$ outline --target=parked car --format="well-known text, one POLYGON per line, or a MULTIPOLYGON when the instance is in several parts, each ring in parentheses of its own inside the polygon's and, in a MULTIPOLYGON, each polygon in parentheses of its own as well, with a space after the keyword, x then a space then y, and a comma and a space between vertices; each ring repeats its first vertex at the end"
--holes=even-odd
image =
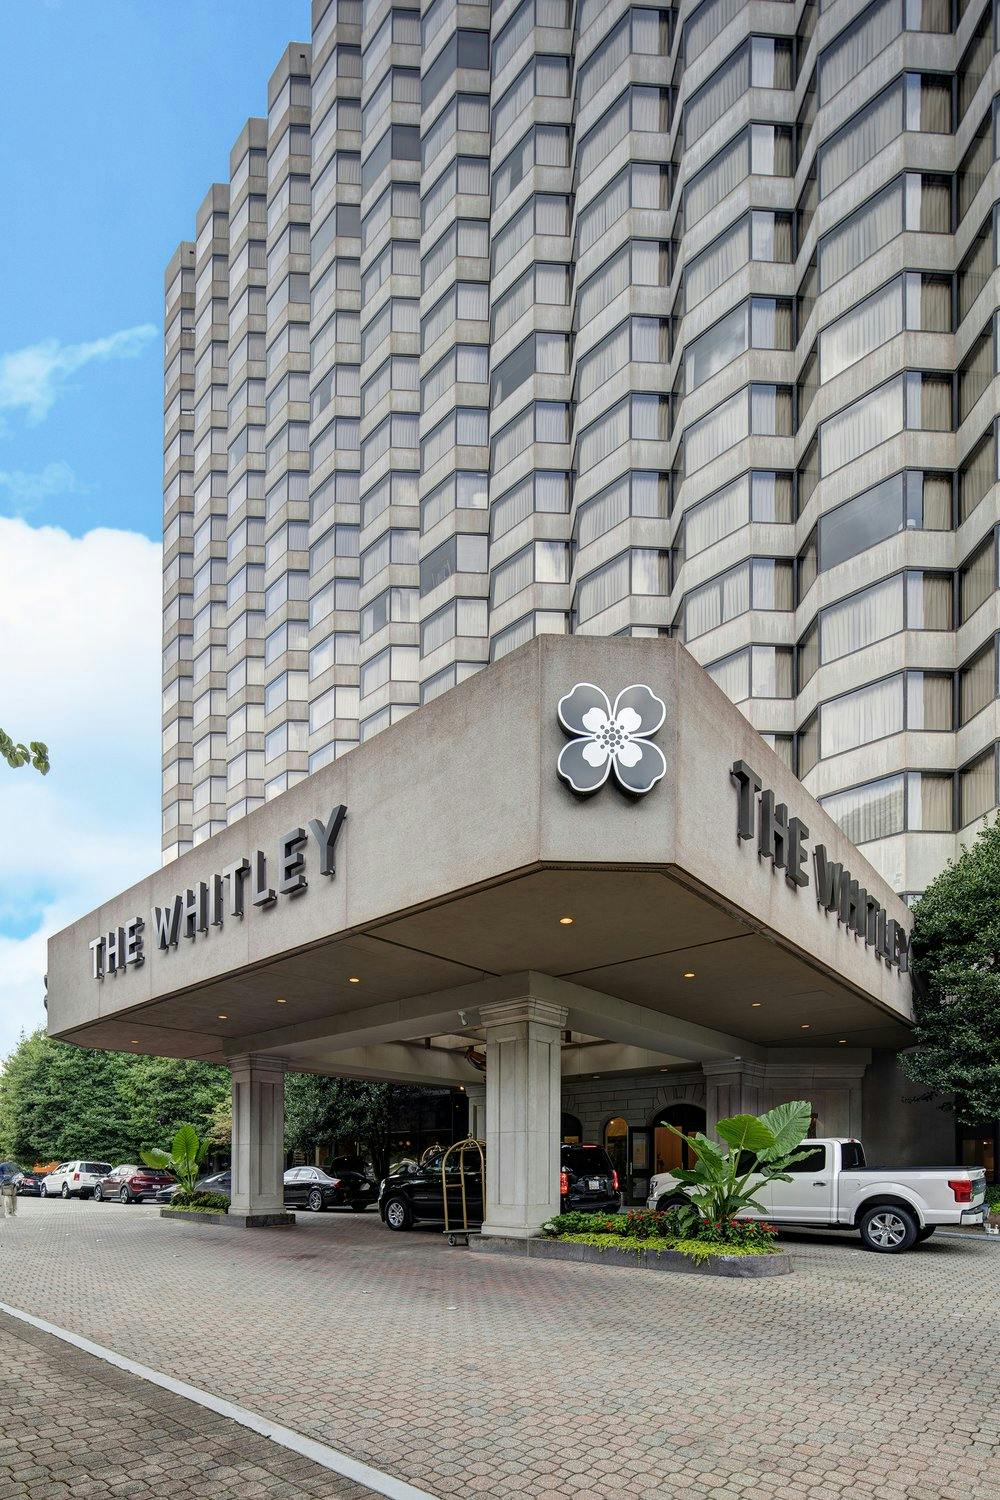
POLYGON ((290 1207, 303 1207, 315 1212, 334 1207, 348 1208, 361 1213, 377 1198, 377 1185, 361 1173, 306 1166, 288 1169, 284 1175, 284 1203, 290 1207))
MULTIPOLYGON (((939 1225, 983 1224, 986 1213, 984 1168, 868 1168, 863 1147, 858 1140, 829 1138, 805 1142, 810 1154, 789 1169, 790 1182, 775 1181, 764 1184, 757 1193, 765 1212, 748 1211, 743 1217, 765 1218, 774 1224, 858 1231, 865 1248, 884 1253, 899 1253, 928 1238, 939 1225)), ((667 1172, 652 1177, 647 1207, 660 1210, 685 1201, 686 1189, 667 1172)))
POLYGON ((112 1170, 112 1164, 105 1162, 74 1160, 60 1164, 41 1181, 40 1197, 60 1195, 65 1199, 75 1195, 81 1199, 90 1197, 97 1183, 109 1175, 112 1170))
POLYGON ((36 1173, 25 1171, 13 1178, 18 1196, 41 1196, 42 1176, 36 1173))
MULTIPOLYGON (((419 1165, 408 1165, 384 1179, 380 1186, 378 1204, 381 1219, 393 1231, 409 1230, 417 1222, 444 1222, 444 1196, 442 1190, 442 1162, 444 1151, 428 1154, 419 1165)), ((483 1197, 481 1163, 478 1149, 467 1147, 463 1150, 466 1200, 469 1225, 479 1227, 483 1217, 483 1197)), ((449 1223, 461 1227, 463 1220, 461 1173, 458 1152, 449 1157, 445 1176, 449 1219, 449 1223)))
POLYGON ((604 1212, 614 1213, 620 1211, 622 1199, 617 1171, 606 1149, 597 1145, 582 1144, 561 1146, 560 1197, 561 1211, 604 1212))
MULTIPOLYGON (((219 1193, 231 1197, 231 1170, 227 1169, 221 1172, 203 1176, 196 1180, 195 1190, 219 1193)), ((159 1189, 155 1195, 155 1201, 162 1204, 168 1204, 173 1197, 180 1189, 180 1184, 173 1182, 168 1185, 159 1189)))
POLYGON ((18 1177, 23 1174, 23 1170, 16 1162, 10 1161, 0 1161, 0 1184, 18 1177))
POLYGON ((95 1200, 116 1199, 124 1204, 154 1200, 159 1190, 173 1183, 175 1179, 165 1170, 154 1169, 141 1165, 120 1165, 95 1184, 93 1195, 95 1200))

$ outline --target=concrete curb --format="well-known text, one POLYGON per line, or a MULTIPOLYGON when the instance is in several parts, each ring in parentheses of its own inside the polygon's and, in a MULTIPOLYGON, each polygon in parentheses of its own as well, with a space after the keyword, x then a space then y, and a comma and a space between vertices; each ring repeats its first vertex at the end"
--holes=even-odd
POLYGON ((616 1248, 601 1249, 596 1246, 562 1242, 541 1237, 525 1239, 471 1235, 468 1247, 477 1251, 510 1255, 524 1259, 558 1260, 596 1265, 687 1274, 710 1275, 741 1279, 761 1279, 792 1273, 792 1260, 784 1251, 764 1256, 738 1256, 714 1255, 702 1263, 696 1263, 679 1251, 673 1250, 631 1252, 616 1248))
POLYGON ((0 1311, 29 1326, 54 1337, 113 1366, 224 1417, 329 1470, 366 1487, 389 1500, 436 1500, 433 1495, 407 1482, 260 1415, 183 1381, 143 1365, 94 1342, 1 1301, 0 1311))
POLYGON ((271 1227, 284 1228, 294 1227, 296 1222, 295 1215, 290 1213, 252 1215, 165 1208, 160 1208, 160 1217, 185 1221, 189 1223, 202 1223, 238 1229, 271 1227))

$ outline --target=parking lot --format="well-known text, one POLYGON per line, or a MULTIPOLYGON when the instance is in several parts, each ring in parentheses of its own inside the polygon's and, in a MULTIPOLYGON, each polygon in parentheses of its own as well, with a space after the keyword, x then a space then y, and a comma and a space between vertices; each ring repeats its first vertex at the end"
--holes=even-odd
POLYGON ((755 1283, 532 1262, 447 1248, 434 1230, 394 1236, 371 1214, 300 1215, 295 1230, 239 1231, 161 1220, 154 1208, 22 1200, 15 1221, 0 1221, 0 1300, 240 1405, 438 1495, 620 1500, 671 1496, 821 1500, 862 1496, 923 1500, 978 1500, 997 1493, 1000 1376, 993 1334, 1000 1250, 980 1239, 935 1238, 915 1252, 898 1258, 863 1252, 853 1238, 805 1234, 786 1240, 797 1274, 755 1283))

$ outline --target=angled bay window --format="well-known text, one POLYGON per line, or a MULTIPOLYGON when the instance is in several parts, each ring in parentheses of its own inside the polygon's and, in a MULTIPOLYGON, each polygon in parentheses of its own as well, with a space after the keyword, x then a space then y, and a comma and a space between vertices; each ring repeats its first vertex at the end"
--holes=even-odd
POLYGON ((668 398, 651 394, 637 393, 622 400, 582 430, 578 436, 576 448, 578 469, 582 475, 631 439, 664 441, 668 438, 669 409, 668 398))
POLYGON ((906 629, 949 630, 952 626, 952 575, 940 573, 910 571, 893 575, 820 611, 820 661, 826 664, 906 629))
POLYGON ((533 513, 568 513, 570 506, 570 475, 562 471, 536 470, 527 475, 515 485, 495 498, 490 508, 490 537, 494 542, 504 535, 533 513))
MULTIPOLYGON (((415 220, 421 212, 420 192, 417 184, 394 182, 388 185, 360 222, 360 235, 362 252, 369 249, 377 238, 389 225, 392 219, 415 220)), ((408 225, 408 233, 412 239, 413 227, 408 225)))
POLYGON ((705 0, 692 12, 685 26, 683 44, 685 62, 690 65, 736 16, 743 9, 742 0, 705 0))
POLYGON ((865 551, 891 536, 910 529, 947 530, 951 524, 951 477, 947 474, 908 471, 899 473, 863 492, 821 517, 818 523, 818 567, 821 572, 865 551))
POLYGON ((489 352, 486 344, 469 345, 461 344, 455 346, 449 353, 436 363, 420 383, 421 410, 426 412, 443 396, 457 384, 486 386, 488 376, 489 352))
POLYGON ((353 631, 335 631, 327 635, 309 651, 308 664, 308 672, 310 679, 315 679, 334 666, 357 666, 359 641, 357 633, 353 631))
POLYGON ((929 74, 907 73, 896 79, 860 110, 820 148, 818 155, 819 171, 819 190, 822 197, 829 194, 855 174, 904 131, 949 133, 951 129, 951 77, 929 74))
POLYGON ((975 31, 960 60, 957 71, 958 97, 958 121, 962 119, 971 105, 981 83, 985 77, 994 53, 994 19, 992 6, 986 6, 975 31))
POLYGON ((489 315, 489 291, 487 283, 475 282, 458 282, 438 300, 420 321, 421 349, 426 352, 456 322, 475 322, 486 323, 489 315))
POLYGON ((415 623, 418 612, 418 592, 417 588, 391 587, 361 609, 360 616, 360 639, 364 642, 390 623, 415 623))
POLYGON ((953 831, 954 775, 949 772, 908 772, 886 777, 819 799, 824 811, 837 823, 848 838, 856 845, 910 831, 953 831))
POLYGON ((418 497, 419 474, 416 470, 394 469, 379 480, 371 489, 367 490, 361 500, 361 527, 367 527, 391 505, 416 505, 418 497))
POLYGON ((421 288, 424 292, 459 257, 477 258, 486 261, 489 255, 489 227, 485 220, 459 219, 447 229, 420 261, 421 288))
POLYGON ((751 698, 789 698, 792 692, 791 652, 790 648, 753 645, 706 666, 707 673, 735 704, 751 698))
POLYGON ((951 229, 951 179, 926 174, 906 173, 882 189, 820 240, 818 246, 818 268, 821 289, 826 289, 865 261, 905 230, 947 234, 951 229))
POLYGON ((685 188, 684 207, 686 224, 691 227, 706 215, 749 175, 788 176, 792 174, 792 135, 790 127, 755 123, 740 131, 690 181, 685 188))
POLYGON ((498 338, 537 303, 563 306, 569 303, 570 283, 569 267, 563 263, 537 262, 525 272, 497 299, 492 312, 492 338, 498 338))
POLYGON ((987 432, 977 443, 961 466, 958 477, 959 511, 959 521, 964 523, 991 490, 998 478, 998 462, 995 426, 992 422, 987 432))
POLYGON ((820 103, 825 104, 850 82, 902 32, 904 23, 903 11, 905 0, 877 0, 869 4, 858 18, 841 32, 821 53, 819 67, 820 103))
POLYGON ((952 673, 917 672, 898 673, 827 701, 820 706, 820 752, 823 759, 906 730, 942 732, 953 729, 953 682, 952 673))
POLYGON ((952 429, 952 380, 950 376, 911 371, 891 379, 848 406, 819 426, 821 474, 828 475, 906 429, 948 431, 952 429))
POLYGON ((792 258, 791 215, 755 209, 735 222, 688 264, 684 272, 685 303, 689 310, 697 305, 751 260, 789 263, 792 258))
POLYGON ((459 407, 434 426, 420 442, 422 472, 426 473, 448 453, 457 447, 485 447, 489 438, 489 414, 486 408, 459 407))
POLYGON ((992 745, 959 771, 959 825, 962 829, 997 806, 997 761, 996 746, 992 745))
POLYGON ((567 542, 556 540, 536 540, 492 570, 490 583, 492 608, 499 607, 533 583, 554 584, 565 584, 569 577, 569 551, 567 542))
POLYGON ((667 242, 648 240, 630 240, 617 251, 592 275, 581 284, 576 295, 576 323, 582 328, 623 292, 633 285, 665 287, 668 283, 670 271, 670 248, 667 242))
POLYGON ((960 722, 963 726, 998 696, 998 657, 995 637, 991 637, 987 644, 965 663, 959 671, 959 702, 960 722))
POLYGON ((792 393, 790 388, 766 384, 754 384, 737 392, 705 417, 692 425, 685 433, 685 454, 688 474, 693 473, 750 435, 789 436, 792 430, 792 393))
POLYGON ((792 341, 792 316, 791 301, 784 299, 754 297, 736 306, 703 335, 691 343, 685 354, 685 386, 689 394, 749 348, 790 349, 792 341))
POLYGON ((669 589, 669 554, 655 549, 633 548, 579 579, 575 590, 574 607, 578 623, 585 623, 612 606, 634 594, 667 596, 669 589))
POLYGON ((958 219, 962 220, 971 207, 987 175, 995 157, 994 128, 995 105, 991 103, 978 127, 970 145, 959 164, 957 175, 958 219))
MULTIPOLYGON (((360 696, 365 697, 392 682, 416 682, 419 678, 419 652, 417 646, 394 646, 386 648, 361 666, 359 677, 360 696)), ((335 717, 344 717, 338 712, 335 717)))
POLYGON ((829 380, 905 330, 951 332, 951 277, 906 272, 862 301, 822 331, 819 341, 821 380, 829 380))
POLYGON ((577 254, 585 253, 630 207, 658 210, 666 209, 669 205, 671 170, 669 166, 651 162, 633 162, 616 175, 579 214, 577 220, 577 254))
MULTIPOLYGON (((475 196, 488 200, 489 192, 489 157, 469 156, 459 156, 447 165, 443 172, 426 191, 420 201, 420 217, 422 230, 426 233, 438 222, 447 208, 458 195, 475 196)), ((363 245, 365 223, 363 222, 363 245)))
POLYGON ((754 558, 741 563, 685 595, 683 610, 683 639, 688 642, 750 610, 789 611, 793 608, 792 566, 789 561, 781 559, 754 558))
POLYGON ((496 144, 512 126, 530 110, 535 99, 542 97, 568 97, 570 76, 569 58, 562 56, 535 55, 495 103, 492 114, 492 140, 496 144))
POLYGON ((491 643, 490 657, 494 662, 532 639, 545 634, 567 634, 567 618, 565 612, 550 610, 537 610, 528 614, 496 634, 491 643))
POLYGON ((631 517, 665 518, 668 508, 667 475, 654 471, 630 471, 590 499, 580 505, 574 524, 574 538, 578 546, 583 547, 631 517))
POLYGON ((959 569, 959 624, 965 624, 997 589, 997 563, 995 534, 991 531, 959 569))
POLYGON ((684 559, 695 556, 752 521, 761 522, 792 522, 792 478, 790 474, 767 471, 753 471, 736 479, 686 511, 681 536, 684 559))
POLYGON ((583 400, 630 362, 665 364, 669 357, 669 322, 661 319, 636 317, 628 319, 579 360, 576 378, 576 397, 579 402, 583 400))
POLYGON ((566 403, 538 401, 531 403, 516 417, 499 430, 491 440, 491 470, 494 474, 534 443, 567 443, 570 435, 570 409, 566 403))
POLYGON ((958 418, 961 423, 970 415, 976 404, 989 388, 996 372, 996 360, 994 322, 992 317, 973 345, 958 370, 958 418))
POLYGON ((420 502, 421 531, 425 534, 444 517, 457 509, 477 509, 484 510, 488 508, 488 476, 485 472, 458 470, 436 485, 420 502))
POLYGON ((565 374, 568 368, 568 341, 566 335, 559 333, 536 332, 530 335, 496 366, 490 381, 491 404, 496 407, 536 373, 565 374))
POLYGON ((719 120, 750 88, 787 89, 792 86, 792 52, 790 39, 753 36, 743 43, 691 97, 685 108, 684 131, 685 146, 689 148, 719 120))
POLYGON ((362 585, 367 585, 382 571, 391 565, 414 564, 418 561, 419 531, 415 529, 390 528, 360 555, 360 578, 362 585))
POLYGON ((569 167, 571 151, 571 131, 569 126, 538 124, 530 128, 495 170, 492 177, 491 194, 492 205, 495 210, 524 179, 533 167, 569 167))
POLYGON ((420 628, 420 645, 421 655, 426 656, 455 637, 484 637, 488 635, 488 601, 481 598, 460 598, 451 601, 422 622, 420 628))
POLYGON ((960 265, 957 278, 958 290, 958 316, 960 323, 970 311, 992 275, 997 263, 997 232, 996 227, 997 209, 993 207, 960 265))
POLYGON ((421 560, 419 566, 419 587, 421 596, 425 595, 457 573, 482 574, 488 570, 488 539, 484 533, 458 534, 452 535, 421 560))

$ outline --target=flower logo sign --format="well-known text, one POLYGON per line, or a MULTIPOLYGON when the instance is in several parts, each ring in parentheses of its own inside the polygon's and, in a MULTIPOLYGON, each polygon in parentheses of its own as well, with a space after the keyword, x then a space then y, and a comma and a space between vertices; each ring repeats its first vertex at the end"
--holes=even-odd
POLYGON ((666 761, 660 748, 649 741, 665 721, 665 704, 646 685, 636 684, 621 690, 612 707, 606 693, 591 683, 578 683, 558 703, 558 721, 570 739, 558 755, 557 774, 579 795, 589 795, 602 788, 612 771, 621 789, 635 796, 645 795, 666 773, 666 761))

